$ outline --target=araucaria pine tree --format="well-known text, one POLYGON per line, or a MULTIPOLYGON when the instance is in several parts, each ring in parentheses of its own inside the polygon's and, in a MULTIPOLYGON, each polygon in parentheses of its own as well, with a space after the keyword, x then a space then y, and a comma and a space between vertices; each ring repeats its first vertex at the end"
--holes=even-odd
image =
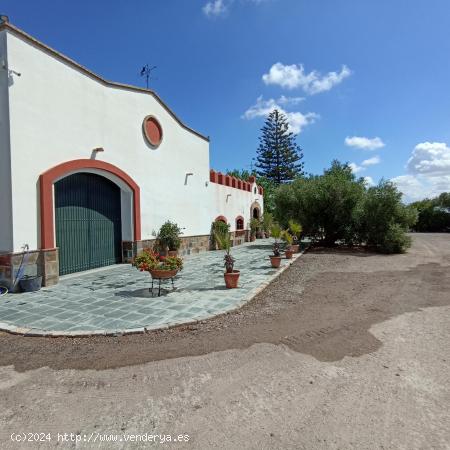
POLYGON ((257 169, 257 174, 270 180, 278 184, 282 184, 291 181, 296 177, 302 175, 304 165, 302 161, 303 157, 302 151, 296 142, 294 134, 289 129, 287 117, 282 113, 276 109, 269 114, 263 127, 259 146, 257 152, 257 161, 255 165, 257 169))

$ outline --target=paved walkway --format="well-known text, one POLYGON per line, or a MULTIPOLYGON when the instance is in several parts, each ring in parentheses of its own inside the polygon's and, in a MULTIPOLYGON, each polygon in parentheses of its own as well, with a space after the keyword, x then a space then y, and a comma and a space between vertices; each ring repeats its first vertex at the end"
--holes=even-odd
POLYGON ((153 297, 149 289, 152 280, 148 273, 139 271, 130 265, 119 265, 96 271, 62 279, 58 285, 32 293, 10 294, 0 298, 0 329, 22 334, 51 335, 63 335, 106 334, 140 332, 205 319, 234 309, 244 304, 291 262, 283 259, 281 269, 272 269, 268 256, 271 252, 271 240, 258 240, 253 243, 233 248, 233 255, 236 259, 236 268, 241 271, 238 289, 226 289, 224 285, 222 260, 224 251, 208 252, 184 258, 184 268, 175 279, 175 291, 171 290, 170 280, 157 298, 157 288, 153 297))

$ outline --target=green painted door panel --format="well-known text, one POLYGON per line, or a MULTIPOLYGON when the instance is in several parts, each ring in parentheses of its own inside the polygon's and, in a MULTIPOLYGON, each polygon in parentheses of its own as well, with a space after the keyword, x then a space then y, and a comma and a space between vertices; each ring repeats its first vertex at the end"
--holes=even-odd
POLYGON ((55 214, 56 244, 59 249, 60 274, 62 275, 114 264, 121 261, 121 211, 120 188, 109 180, 99 175, 86 173, 79 173, 64 178, 55 184, 55 214))

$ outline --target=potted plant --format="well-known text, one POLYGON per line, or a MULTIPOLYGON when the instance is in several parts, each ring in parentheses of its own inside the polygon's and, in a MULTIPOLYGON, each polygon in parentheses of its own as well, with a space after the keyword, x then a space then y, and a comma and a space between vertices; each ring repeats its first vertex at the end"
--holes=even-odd
POLYGON ((293 236, 289 233, 290 232, 286 230, 282 232, 282 238, 286 245, 285 250, 285 255, 286 259, 292 259, 293 254, 294 252, 292 248, 293 236))
POLYGON ((272 267, 276 268, 280 267, 281 261, 280 245, 278 240, 280 239, 282 232, 281 227, 277 224, 276 223, 272 225, 271 230, 271 234, 275 241, 273 245, 273 255, 270 255, 270 258, 272 267))
POLYGON ((219 230, 215 230, 215 239, 218 245, 220 250, 225 250, 224 260, 224 264, 225 270, 224 277, 226 288, 237 288, 239 278, 240 274, 240 271, 234 270, 234 266, 235 260, 231 254, 231 242, 229 229, 225 230, 223 228, 219 230))
POLYGON ((263 214, 262 221, 262 226, 265 238, 271 237, 270 236, 270 231, 273 224, 273 215, 270 213, 266 212, 263 214))
POLYGON ((260 220, 256 218, 252 218, 250 221, 250 240, 251 242, 255 241, 258 232, 260 228, 260 220))
POLYGON ((289 220, 288 225, 289 223, 289 230, 293 238, 293 243, 291 247, 295 254, 299 252, 302 227, 299 223, 293 220, 289 220))
POLYGON ((137 268, 141 271, 148 271, 153 278, 158 279, 167 279, 172 278, 183 268, 183 262, 181 258, 177 257, 162 257, 157 253, 150 249, 144 249, 143 252, 136 256, 134 263, 137 268))
POLYGON ((166 221, 161 227, 157 235, 157 239, 158 247, 165 253, 168 248, 167 256, 177 256, 179 247, 180 249, 181 241, 180 236, 182 232, 180 228, 177 224, 170 221, 166 221))
POLYGON ((228 234, 231 239, 231 236, 229 232, 230 230, 230 224, 228 224, 220 220, 218 220, 212 223, 211 232, 211 249, 217 250, 221 249, 220 244, 216 239, 216 235, 222 235, 226 233, 228 233, 228 234))

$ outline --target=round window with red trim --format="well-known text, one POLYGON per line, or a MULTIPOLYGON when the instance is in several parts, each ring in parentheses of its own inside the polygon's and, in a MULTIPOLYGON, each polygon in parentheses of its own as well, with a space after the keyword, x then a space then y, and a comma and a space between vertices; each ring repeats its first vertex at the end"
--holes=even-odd
POLYGON ((153 116, 150 115, 144 118, 143 125, 143 129, 145 137, 147 141, 153 148, 157 148, 161 144, 163 136, 162 128, 158 120, 153 116))

